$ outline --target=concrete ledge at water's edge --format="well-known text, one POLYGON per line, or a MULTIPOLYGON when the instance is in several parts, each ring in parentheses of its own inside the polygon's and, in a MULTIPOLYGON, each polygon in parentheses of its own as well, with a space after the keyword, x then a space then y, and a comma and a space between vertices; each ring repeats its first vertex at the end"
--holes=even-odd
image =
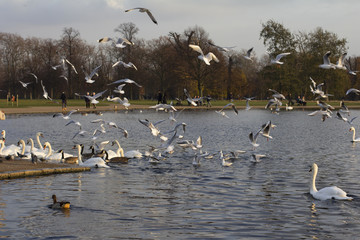
POLYGON ((92 169, 88 167, 63 167, 61 168, 49 168, 30 170, 8 172, 0 173, 0 180, 29 177, 36 176, 41 176, 54 174, 67 173, 73 173, 78 172, 89 171, 92 169))

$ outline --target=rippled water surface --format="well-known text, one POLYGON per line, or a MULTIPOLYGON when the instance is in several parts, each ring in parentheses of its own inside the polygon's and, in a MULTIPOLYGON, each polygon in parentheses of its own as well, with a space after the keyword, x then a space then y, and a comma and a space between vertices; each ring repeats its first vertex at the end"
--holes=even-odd
MULTIPOLYGON (((238 116, 228 111, 229 120, 211 111, 183 111, 178 120, 188 124, 184 138, 194 140, 201 134, 203 138, 203 150, 211 152, 239 150, 247 150, 231 167, 222 167, 217 154, 213 159, 202 159, 200 168, 192 167, 193 151, 178 149, 165 160, 155 165, 150 164, 147 159, 135 159, 121 165, 112 164, 110 169, 94 169, 89 172, 0 181, 0 238, 23 239, 71 238, 88 239, 125 239, 134 238, 157 239, 294 239, 358 239, 360 233, 359 194, 360 188, 358 183, 360 179, 359 154, 360 144, 352 144, 348 124, 333 118, 322 122, 319 116, 310 117, 306 111, 281 112, 278 116, 262 110, 240 111, 238 116), (345 190, 355 200, 351 201, 317 201, 309 195, 310 167, 314 161, 320 166, 317 181, 318 189, 326 186, 335 185, 345 190), (261 162, 255 164, 249 161, 252 150, 248 137, 249 131, 255 131, 269 119, 278 126, 270 132, 273 138, 267 142, 265 138, 259 137, 258 141, 260 145, 255 152, 267 155, 261 162), (49 208, 52 194, 57 194, 58 198, 71 201, 72 207, 69 211, 55 211, 49 208)), ((63 148, 66 152, 75 153, 71 148, 75 143, 82 142, 89 147, 90 141, 85 138, 70 140, 77 130, 74 125, 65 127, 66 120, 45 115, 15 115, 0 123, 0 128, 6 130, 7 144, 15 143, 21 138, 35 137, 36 132, 42 131, 45 137, 41 141, 50 141, 54 149, 63 148)), ((139 123, 137 119, 148 119, 154 122, 168 117, 167 113, 135 110, 131 112, 106 113, 102 116, 73 114, 72 119, 83 122, 83 129, 93 131, 98 125, 89 121, 99 118, 113 121, 129 131, 129 139, 124 139, 119 131, 109 129, 107 135, 98 139, 118 139, 125 150, 138 149, 143 152, 151 145, 157 146, 161 143, 151 135, 147 128, 139 123)), ((166 121, 158 127, 164 131, 173 127, 166 121)), ((352 116, 360 116, 360 111, 352 111, 352 116)), ((359 120, 355 120, 355 128, 359 126, 359 120)))

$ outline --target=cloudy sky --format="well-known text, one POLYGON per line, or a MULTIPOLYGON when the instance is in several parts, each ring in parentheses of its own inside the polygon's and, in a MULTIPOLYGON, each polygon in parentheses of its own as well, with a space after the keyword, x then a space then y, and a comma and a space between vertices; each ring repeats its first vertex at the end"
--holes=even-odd
POLYGON ((209 36, 218 46, 237 46, 237 50, 246 49, 253 47, 258 56, 264 54, 265 48, 259 37, 262 23, 272 19, 282 24, 293 32, 302 31, 310 32, 319 27, 335 33, 340 37, 348 40, 348 52, 350 56, 360 55, 360 34, 357 28, 357 24, 360 7, 360 1, 354 0, 254 0, 142 0, 0 0, 0 31, 8 33, 15 33, 25 37, 35 37, 59 39, 65 27, 72 27, 80 32, 81 38, 92 44, 96 44, 97 39, 107 36, 115 36, 114 30, 120 23, 133 22, 140 30, 137 37, 149 40, 165 35, 172 31, 181 33, 186 29, 196 25, 205 29, 209 36), (135 7, 145 7, 151 10, 159 25, 153 24, 146 14, 133 11, 125 14, 124 10, 135 7))

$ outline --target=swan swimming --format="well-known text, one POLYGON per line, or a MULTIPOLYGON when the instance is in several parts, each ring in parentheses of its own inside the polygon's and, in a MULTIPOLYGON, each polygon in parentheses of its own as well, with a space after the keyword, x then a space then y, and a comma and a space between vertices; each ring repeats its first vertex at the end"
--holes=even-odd
POLYGON ((351 142, 360 142, 360 137, 356 138, 355 139, 356 131, 354 127, 351 127, 349 130, 350 132, 353 131, 353 134, 351 142))
POLYGON ((318 171, 318 167, 316 163, 313 163, 312 168, 309 170, 313 172, 312 173, 310 184, 310 193, 315 199, 322 200, 334 199, 341 200, 350 200, 354 199, 352 197, 348 197, 346 192, 339 188, 335 186, 327 187, 323 188, 318 191, 315 186, 316 176, 318 171))

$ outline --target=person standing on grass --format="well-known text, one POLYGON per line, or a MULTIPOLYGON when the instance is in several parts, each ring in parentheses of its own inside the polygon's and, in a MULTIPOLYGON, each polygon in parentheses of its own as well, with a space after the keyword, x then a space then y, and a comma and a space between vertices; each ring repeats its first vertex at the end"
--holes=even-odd
POLYGON ((62 109, 63 111, 66 110, 67 106, 67 100, 66 96, 64 92, 63 91, 60 98, 62 101, 62 109))
MULTIPOLYGON (((83 98, 85 99, 86 108, 90 108, 90 101, 87 97, 83 98)), ((86 96, 90 96, 90 93, 88 92, 87 91, 86 96)))

